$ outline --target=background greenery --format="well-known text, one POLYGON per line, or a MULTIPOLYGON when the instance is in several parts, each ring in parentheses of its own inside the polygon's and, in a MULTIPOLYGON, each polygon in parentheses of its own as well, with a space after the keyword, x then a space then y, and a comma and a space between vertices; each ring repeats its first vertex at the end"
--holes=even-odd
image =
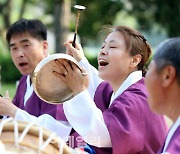
POLYGON ((17 69, 16 68, 11 59, 10 55, 1 55, 0 58, 1 74, 1 82, 6 83, 14 83, 18 80, 20 79, 21 75, 17 69))
MULTIPOLYGON (((21 75, 16 69, 10 57, 9 50, 5 38, 6 32, 9 26, 20 18, 36 18, 41 20, 48 28, 49 32, 53 33, 54 37, 53 43, 55 44, 54 52, 64 52, 63 42, 66 40, 69 33, 74 31, 77 12, 73 6, 76 4, 84 5, 87 9, 81 13, 78 31, 78 33, 81 39, 81 43, 85 50, 85 54, 93 65, 97 68, 97 53, 100 48, 100 44, 98 32, 103 25, 125 25, 137 29, 143 33, 154 50, 161 41, 168 37, 180 36, 180 30, 178 26, 180 25, 180 5, 179 0, 145 0, 141 1, 135 0, 92 0, 88 1, 82 0, 34 0, 0 0, 0 54, 1 76, 1 93, 3 94, 6 89, 15 91, 15 84, 21 75)), ((12 97, 14 92, 10 92, 11 93, 12 97)))
POLYGON ((0 0, 0 48, 2 53, 8 51, 7 45, 5 40, 5 36, 7 28, 14 22, 20 18, 37 18, 43 21, 48 27, 55 35, 55 42, 56 47, 55 52, 62 52, 65 50, 59 50, 63 48, 63 42, 66 38, 67 32, 73 32, 75 25, 77 10, 75 10, 73 6, 76 4, 84 5, 87 9, 81 13, 80 21, 79 25, 78 34, 81 36, 82 44, 87 45, 91 41, 98 43, 98 33, 100 29, 103 25, 107 25, 124 24, 142 31, 149 32, 147 33, 154 31, 158 32, 160 31, 165 33, 169 37, 180 36, 180 30, 178 26, 180 24, 180 5, 179 0, 145 0, 141 1, 135 0, 100 0, 102 1, 92 0, 88 1, 82 0, 40 0, 0 0), (131 16, 131 22, 127 22, 128 16, 131 16), (126 14, 126 16, 119 18, 120 14, 126 14), (136 24, 133 23, 132 19, 135 19, 136 24))
POLYGON ((2 83, 1 85, 0 94, 4 96, 6 91, 8 90, 9 94, 9 96, 12 100, 15 94, 16 88, 16 84, 14 83, 2 83))

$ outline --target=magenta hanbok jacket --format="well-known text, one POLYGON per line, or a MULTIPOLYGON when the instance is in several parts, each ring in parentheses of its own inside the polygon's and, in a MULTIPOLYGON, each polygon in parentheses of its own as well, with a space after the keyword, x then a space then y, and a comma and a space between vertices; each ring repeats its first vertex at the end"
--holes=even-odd
POLYGON ((147 100, 147 92, 146 88, 144 84, 144 78, 127 88, 120 96, 115 99, 109 107, 111 96, 113 92, 112 88, 107 82, 102 82, 97 89, 95 95, 94 99, 98 108, 100 108, 103 113, 104 120, 109 132, 112 144, 112 148, 100 148, 94 147, 97 154, 112 154, 110 153, 117 154, 155 154, 159 149, 162 145, 166 135, 166 130, 167 128, 163 117, 155 114, 150 110, 147 100))

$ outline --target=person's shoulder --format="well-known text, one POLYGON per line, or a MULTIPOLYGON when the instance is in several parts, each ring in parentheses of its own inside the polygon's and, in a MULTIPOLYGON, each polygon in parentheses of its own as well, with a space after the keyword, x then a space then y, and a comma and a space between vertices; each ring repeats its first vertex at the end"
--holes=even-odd
POLYGON ((144 78, 142 78, 142 79, 133 84, 124 91, 122 95, 127 96, 125 97, 129 97, 129 95, 132 97, 137 97, 138 96, 147 98, 147 95, 148 93, 144 82, 144 78))
POLYGON ((115 104, 118 105, 118 104, 123 105, 123 104, 126 105, 135 107, 136 106, 140 106, 145 105, 146 107, 148 103, 147 102, 147 90, 144 84, 144 79, 142 79, 140 80, 126 89, 126 90, 113 101, 114 106, 115 104))
POLYGON ((142 90, 146 90, 146 87, 144 82, 144 78, 141 79, 135 83, 130 86, 127 90, 139 90, 137 89, 142 90))
POLYGON ((104 81, 100 83, 96 90, 95 94, 95 98, 98 97, 98 98, 102 97, 103 100, 110 100, 110 98, 113 92, 113 89, 111 85, 105 81, 104 81))
POLYGON ((108 82, 104 81, 102 82, 101 82, 97 88, 97 90, 104 90, 113 91, 112 87, 108 82))

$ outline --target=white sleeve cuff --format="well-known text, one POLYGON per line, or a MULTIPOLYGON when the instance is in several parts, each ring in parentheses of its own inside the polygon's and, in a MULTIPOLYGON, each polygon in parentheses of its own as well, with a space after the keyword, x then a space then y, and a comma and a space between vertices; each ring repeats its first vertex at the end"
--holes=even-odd
POLYGON ((68 141, 68 138, 70 134, 72 128, 69 124, 68 122, 62 121, 63 122, 55 120, 53 117, 47 114, 44 114, 38 117, 33 116, 26 112, 26 111, 19 109, 18 109, 15 116, 15 120, 17 120, 27 122, 32 122, 49 130, 52 132, 56 133, 58 136, 62 138, 65 142, 68 141))
POLYGON ((89 83, 88 91, 91 97, 92 100, 94 97, 95 92, 99 84, 103 81, 98 75, 98 70, 90 64, 86 58, 85 57, 79 62, 80 66, 85 68, 88 74, 90 85, 89 83))
POLYGON ((71 100, 64 103, 63 106, 65 114, 68 120, 73 127, 83 138, 88 144, 93 145, 99 147, 111 147, 111 141, 109 133, 104 121, 103 116, 101 110, 97 108, 94 102, 89 95, 88 91, 84 91, 72 98, 71 100))
POLYGON ((83 57, 79 62, 79 63, 82 67, 85 63, 89 63, 86 57, 83 57))

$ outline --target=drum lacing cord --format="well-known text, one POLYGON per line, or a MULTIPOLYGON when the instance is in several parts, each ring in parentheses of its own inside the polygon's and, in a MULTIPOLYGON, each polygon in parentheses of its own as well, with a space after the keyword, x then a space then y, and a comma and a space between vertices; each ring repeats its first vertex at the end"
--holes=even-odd
MULTIPOLYGON (((39 146, 38 150, 39 152, 43 150, 43 148, 44 150, 46 146, 51 143, 51 140, 52 142, 55 137, 57 135, 54 133, 52 133, 50 137, 44 142, 44 145, 43 142, 43 130, 41 126, 39 129, 39 146)), ((56 141, 57 141, 57 140, 56 139, 56 141)), ((63 153, 62 152, 62 154, 63 154, 63 153)))
POLYGON ((9 122, 13 120, 13 118, 8 118, 3 120, 2 120, 0 124, 0 135, 1 135, 4 125, 9 122))
MULTIPOLYGON (((30 128, 30 127, 34 125, 34 123, 29 123, 23 131, 21 135, 20 136, 19 138, 18 123, 18 122, 12 118, 8 118, 6 119, 2 121, 1 120, 0 127, 0 135, 1 135, 4 125, 9 122, 12 121, 14 125, 14 129, 15 145, 17 147, 19 147, 19 144, 23 139, 28 132, 30 128)), ((53 140, 56 135, 55 133, 52 133, 50 137, 44 142, 44 145, 43 142, 43 131, 42 127, 38 127, 39 133, 39 140, 38 153, 41 153, 42 150, 45 149, 46 146, 53 141, 53 140)), ((59 143, 59 154, 63 154, 64 144, 63 142, 60 142, 60 140, 54 140, 59 143)))
POLYGON ((64 143, 62 141, 61 143, 59 139, 59 154, 63 154, 63 150, 64 152, 63 148, 64 150, 64 143))
POLYGON ((29 123, 26 127, 22 133, 20 137, 19 138, 18 123, 15 119, 14 121, 13 118, 9 117, 11 118, 4 119, 6 120, 1 121, 0 126, 0 136, 1 134, 5 124, 9 122, 13 122, 14 126, 14 135, 15 145, 18 149, 19 145, 19 144, 23 139, 29 130, 29 129, 33 124, 34 123, 29 123))

